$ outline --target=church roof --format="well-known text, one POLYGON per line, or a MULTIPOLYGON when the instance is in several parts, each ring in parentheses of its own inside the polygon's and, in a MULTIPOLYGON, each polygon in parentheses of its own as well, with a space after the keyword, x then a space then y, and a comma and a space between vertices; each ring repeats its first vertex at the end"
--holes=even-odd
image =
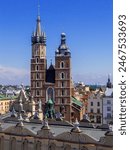
POLYGON ((51 64, 48 69, 49 70, 55 70, 54 66, 51 62, 51 64))
POLYGON ((76 97, 70 97, 72 98, 72 102, 81 107, 83 106, 83 103, 75 98, 76 97))
POLYGON ((53 65, 52 66, 52 62, 51 64, 47 70, 46 77, 46 82, 53 83, 55 83, 55 69, 53 65))
MULTIPOLYGON (((11 130, 12 135, 13 134, 16 135, 20 135, 22 132, 22 134, 26 136, 31 134, 35 135, 33 134, 37 135, 37 133, 40 129, 41 130, 42 125, 38 123, 24 123, 23 131, 21 131, 21 127, 17 126, 18 127, 14 126, 14 122, 7 122, 9 123, 4 122, 3 124, 2 122, 2 132, 7 131, 5 132, 9 134, 11 130), (19 129, 21 133, 19 133, 18 130, 19 129)), ((106 132, 106 131, 99 129, 88 128, 86 127, 87 128, 80 127, 80 128, 82 131, 81 135, 82 134, 84 133, 86 135, 87 135, 93 139, 97 141, 99 141, 100 137, 103 137, 106 132)), ((52 132, 55 133, 55 136, 62 135, 62 133, 66 133, 65 135, 72 133, 72 132, 69 131, 72 129, 72 126, 65 126, 59 124, 59 122, 57 126, 56 124, 54 125, 49 125, 52 132)), ((83 137, 85 135, 81 136, 83 137)), ((63 139, 63 136, 62 137, 63 139)))

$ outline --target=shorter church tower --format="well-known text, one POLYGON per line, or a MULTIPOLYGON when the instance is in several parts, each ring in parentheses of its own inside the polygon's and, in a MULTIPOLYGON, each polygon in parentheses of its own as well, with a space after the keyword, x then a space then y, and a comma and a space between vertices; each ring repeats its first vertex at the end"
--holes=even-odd
POLYGON ((71 74, 71 54, 68 47, 67 48, 66 41, 66 37, 65 33, 62 33, 61 36, 61 42, 58 48, 55 53, 55 109, 62 114, 65 118, 65 119, 70 121, 71 119, 71 85, 72 81, 71 74))

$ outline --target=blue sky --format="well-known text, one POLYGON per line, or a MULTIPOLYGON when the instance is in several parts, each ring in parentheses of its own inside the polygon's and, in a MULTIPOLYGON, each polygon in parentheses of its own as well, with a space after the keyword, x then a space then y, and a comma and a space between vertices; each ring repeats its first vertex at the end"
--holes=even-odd
MULTIPOLYGON (((47 37, 47 53, 48 65, 51 58, 54 62, 55 49, 59 46, 60 40, 60 34, 65 31, 67 38, 67 43, 71 51, 72 55, 72 75, 74 81, 83 81, 88 84, 96 84, 94 83, 102 84, 106 83, 108 74, 112 74, 112 20, 113 13, 112 6, 112 0, 40 0, 40 12, 42 28, 45 32, 47 37)), ((31 35, 34 30, 36 26, 37 10, 37 0, 4 0, 0 2, 0 69, 0 84, 19 84, 22 82, 25 84, 29 84, 30 70, 31 46, 31 35)))

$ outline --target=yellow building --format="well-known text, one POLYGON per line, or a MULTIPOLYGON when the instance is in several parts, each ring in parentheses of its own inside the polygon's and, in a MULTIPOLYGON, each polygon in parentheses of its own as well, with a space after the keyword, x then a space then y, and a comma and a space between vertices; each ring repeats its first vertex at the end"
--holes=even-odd
POLYGON ((14 99, 14 97, 12 101, 12 98, 4 96, 5 95, 0 95, 0 114, 4 114, 9 112, 10 102, 15 100, 14 99))

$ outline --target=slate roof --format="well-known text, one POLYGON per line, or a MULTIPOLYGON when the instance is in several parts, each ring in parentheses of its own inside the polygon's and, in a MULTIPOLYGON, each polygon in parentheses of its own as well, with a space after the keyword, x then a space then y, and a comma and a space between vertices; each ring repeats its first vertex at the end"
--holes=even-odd
MULTIPOLYGON (((102 138, 106 132, 107 131, 102 131, 101 129, 85 128, 80 127, 80 128, 82 132, 83 133, 95 140, 98 141, 99 141, 101 136, 102 138)), ((63 133, 64 132, 71 132, 69 131, 73 128, 70 126, 66 126, 54 125, 50 125, 51 132, 55 133, 54 136, 57 136, 63 133)), ((30 132, 27 132, 27 134, 31 132, 31 133, 36 135, 37 133, 37 131, 41 130, 42 124, 28 123, 24 123, 24 128, 25 128, 30 132)), ((17 123, 11 122, 9 123, 2 123, 2 131, 4 130, 8 131, 14 129, 14 128, 16 124, 17 123), (11 128, 7 130, 6 129, 10 127, 11 128)))
POLYGON ((46 76, 46 82, 53 83, 55 83, 55 69, 53 65, 51 64, 49 68, 47 69, 46 76))

